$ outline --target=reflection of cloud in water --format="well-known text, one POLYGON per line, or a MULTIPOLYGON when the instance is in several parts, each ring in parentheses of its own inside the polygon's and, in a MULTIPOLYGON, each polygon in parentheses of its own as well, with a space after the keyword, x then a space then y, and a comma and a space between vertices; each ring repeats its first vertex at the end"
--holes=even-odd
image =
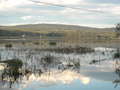
POLYGON ((2 63, 0 63, 0 70, 4 70, 6 66, 6 64, 2 63))
POLYGON ((4 70, 4 66, 0 65, 0 70, 4 70))
POLYGON ((46 85, 44 86, 48 85, 52 85, 61 83, 64 84, 68 84, 72 83, 72 81, 76 80, 80 80, 81 82, 82 83, 86 85, 87 84, 89 84, 90 80, 90 78, 84 76, 77 73, 73 71, 67 70, 66 70, 62 72, 58 71, 47 72, 40 75, 42 76, 34 75, 36 74, 31 74, 28 80, 22 80, 27 82, 24 83, 27 84, 23 86, 26 87, 30 85, 30 84, 34 82, 38 82, 42 85, 46 85))
POLYGON ((101 47, 97 47, 93 50, 98 51, 112 51, 116 49, 113 48, 107 48, 101 47))
POLYGON ((81 82, 86 85, 87 84, 89 84, 90 80, 90 78, 88 77, 83 77, 79 79, 81 80, 81 82))
MULTIPOLYGON (((97 51, 93 53, 81 54, 67 54, 51 53, 49 54, 57 58, 55 62, 52 63, 54 64, 46 65, 44 67, 42 60, 40 59, 50 53, 46 52, 39 52, 32 50, 34 51, 8 51, 2 51, 1 54, 2 60, 4 60, 16 57, 21 59, 25 64, 24 63, 24 68, 29 69, 30 69, 31 73, 34 73, 35 69, 38 70, 40 69, 42 72, 43 73, 39 75, 35 74, 31 74, 28 80, 26 76, 25 75, 22 81, 22 84, 19 85, 25 87, 32 86, 34 87, 38 86, 43 87, 59 84, 69 84, 73 82, 75 80, 80 80, 82 84, 89 84, 91 78, 92 79, 102 80, 110 82, 119 78, 114 72, 115 72, 115 62, 111 59, 113 59, 112 57, 114 53, 115 52, 111 52, 112 49, 97 48, 96 50, 97 51), (76 62, 80 61, 80 68, 74 69, 74 67, 69 67, 66 65, 73 66, 73 63, 71 64, 72 61, 76 61, 76 62), (89 63, 93 60, 100 60, 98 59, 104 60, 105 58, 105 61, 101 61, 100 63, 90 64, 89 63), (61 63, 57 63, 56 65, 56 61, 58 61, 61 63), (77 74, 77 70, 79 72, 80 70, 80 75, 78 72, 77 74), (36 83, 36 85, 34 86, 34 84, 32 83, 36 83), (49 71, 49 68, 51 72, 46 72, 49 71), (52 71, 54 69, 57 71, 52 71), (102 52, 105 51, 104 53, 102 52), (87 77, 85 77, 86 75, 87 77), (51 67, 52 66, 54 67, 51 67), (63 68, 60 68, 61 67, 63 68), (61 70, 58 70, 59 69, 61 70)), ((1 68, 3 68, 2 66, 1 68)))

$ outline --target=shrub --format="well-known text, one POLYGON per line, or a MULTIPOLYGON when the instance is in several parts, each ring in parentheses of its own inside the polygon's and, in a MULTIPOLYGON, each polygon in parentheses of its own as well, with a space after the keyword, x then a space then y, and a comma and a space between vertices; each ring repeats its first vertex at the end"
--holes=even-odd
POLYGON ((49 42, 49 45, 54 46, 56 46, 56 42, 49 42))
POLYGON ((35 45, 39 45, 39 42, 34 42, 35 45))
POLYGON ((12 44, 6 44, 5 47, 8 48, 12 48, 12 44))

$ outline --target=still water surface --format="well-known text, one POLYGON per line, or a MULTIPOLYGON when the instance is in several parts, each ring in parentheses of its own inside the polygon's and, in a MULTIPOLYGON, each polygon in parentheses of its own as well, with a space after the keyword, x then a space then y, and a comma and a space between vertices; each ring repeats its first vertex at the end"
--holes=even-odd
POLYGON ((30 49, 11 49, 1 48, 0 51, 0 88, 14 88, 18 90, 67 90, 65 89, 74 90, 120 90, 120 65, 119 58, 114 58, 114 56, 117 51, 117 49, 113 49, 109 48, 105 49, 106 48, 97 48, 93 49, 95 50, 94 52, 82 53, 68 53, 70 54, 62 53, 58 53, 45 51, 30 49), (8 62, 11 60, 12 63, 8 62))

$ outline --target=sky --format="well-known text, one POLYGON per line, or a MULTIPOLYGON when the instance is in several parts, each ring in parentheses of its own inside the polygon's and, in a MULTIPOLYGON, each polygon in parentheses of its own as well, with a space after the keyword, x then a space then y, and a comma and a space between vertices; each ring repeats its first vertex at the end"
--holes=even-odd
POLYGON ((0 0, 0 25, 10 25, 29 24, 38 24, 42 23, 57 24, 64 24, 77 25, 93 27, 100 27, 98 28, 107 27, 114 27, 115 25, 116 24, 120 22, 120 0, 0 0), (65 7, 54 6, 46 4, 40 3, 38 2, 41 2, 60 5, 65 6, 65 7))

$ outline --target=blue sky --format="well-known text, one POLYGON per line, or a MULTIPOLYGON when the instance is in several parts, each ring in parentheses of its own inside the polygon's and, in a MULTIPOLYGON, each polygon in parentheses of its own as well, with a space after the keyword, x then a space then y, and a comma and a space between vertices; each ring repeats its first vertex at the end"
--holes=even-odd
POLYGON ((41 23, 60 24, 65 24, 76 25, 80 25, 94 27, 111 27, 115 25, 116 23, 120 22, 120 0, 0 0, 0 25, 9 25, 28 24, 36 24, 41 23), (68 7, 63 7, 51 6, 43 4, 31 2, 33 1, 40 1, 50 3, 58 4, 63 5, 68 7), (69 7, 79 8, 80 9, 76 9, 66 8, 69 7))

